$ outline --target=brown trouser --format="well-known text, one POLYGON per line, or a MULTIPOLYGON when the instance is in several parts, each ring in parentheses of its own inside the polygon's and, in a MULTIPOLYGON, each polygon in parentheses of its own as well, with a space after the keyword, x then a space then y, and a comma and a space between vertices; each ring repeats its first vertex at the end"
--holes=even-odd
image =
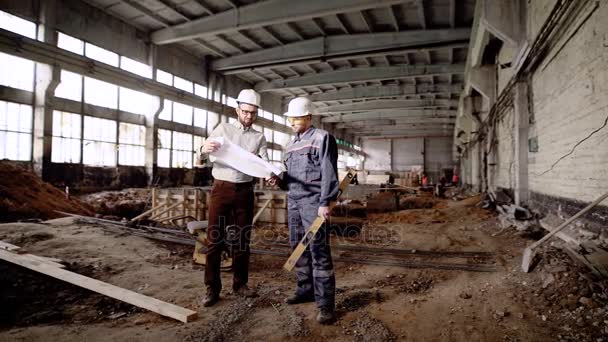
POLYGON ((221 255, 226 243, 226 223, 235 225, 236 240, 233 249, 233 269, 234 273, 233 284, 233 289, 237 289, 248 283, 248 271, 250 252, 249 246, 251 233, 254 203, 253 182, 237 183, 215 180, 212 187, 209 211, 209 219, 207 231, 208 246, 205 271, 205 283, 207 290, 219 294, 222 286, 220 273, 221 255))

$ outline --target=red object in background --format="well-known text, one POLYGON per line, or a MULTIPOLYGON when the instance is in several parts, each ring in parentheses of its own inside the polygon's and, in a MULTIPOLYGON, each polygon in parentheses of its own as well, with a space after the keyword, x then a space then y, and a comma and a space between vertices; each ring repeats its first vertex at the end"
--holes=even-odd
POLYGON ((425 174, 422 178, 422 186, 427 186, 428 184, 428 178, 425 174))
POLYGON ((456 174, 454 174, 452 178, 452 183, 454 184, 458 184, 459 178, 460 177, 456 174))

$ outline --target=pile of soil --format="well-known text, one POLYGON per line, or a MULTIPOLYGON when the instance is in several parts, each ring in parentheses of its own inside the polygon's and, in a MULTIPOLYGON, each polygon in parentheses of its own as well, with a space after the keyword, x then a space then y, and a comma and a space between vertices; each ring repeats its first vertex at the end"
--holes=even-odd
POLYGON ((54 211, 60 211, 90 216, 93 212, 91 208, 87 205, 74 198, 67 199, 64 192, 45 182, 31 170, 24 167, 8 161, 2 160, 0 163, 0 222, 9 222, 27 219, 38 219, 45 220, 64 216, 54 211))
POLYGON ((115 217, 120 219, 125 218, 130 219, 140 214, 151 207, 151 193, 149 189, 141 188, 130 188, 117 191, 105 191, 81 196, 80 199, 92 207, 98 215, 115 217))
MULTIPOLYGON (((429 197, 408 196, 406 197, 401 197, 399 200, 399 209, 403 210, 408 209, 429 209, 436 208, 441 202, 433 198, 429 197)), ((441 206, 445 208, 445 205, 441 206)))

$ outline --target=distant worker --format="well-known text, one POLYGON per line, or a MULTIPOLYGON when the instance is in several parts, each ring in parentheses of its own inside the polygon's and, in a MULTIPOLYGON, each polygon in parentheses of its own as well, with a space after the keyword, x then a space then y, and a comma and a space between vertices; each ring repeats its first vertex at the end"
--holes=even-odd
MULTIPOLYGON (((220 163, 213 165, 212 174, 214 180, 211 192, 207 233, 208 240, 205 271, 206 296, 202 302, 205 307, 212 306, 218 301, 222 286, 220 273, 221 257, 226 241, 226 223, 232 223, 236 226, 235 233, 236 242, 233 249, 233 269, 234 273, 232 288, 236 295, 246 297, 256 297, 256 291, 247 286, 250 252, 249 248, 254 206, 253 177, 220 163)), ((266 140, 263 134, 253 129, 252 125, 256 119, 260 105, 260 95, 252 89, 244 89, 238 94, 236 112, 238 120, 233 123, 222 123, 213 130, 209 137, 221 137, 268 161, 266 140)), ((201 147, 201 159, 206 160, 209 154, 218 150, 221 144, 208 138, 201 147)))
POLYGON ((429 182, 428 180, 428 176, 424 173, 423 172, 422 179, 422 185, 423 187, 428 186, 429 182))
POLYGON ((459 178, 458 174, 454 172, 452 178, 452 185, 457 186, 458 186, 459 182, 459 178))
MULTIPOLYGON (((329 218, 329 203, 337 198, 339 186, 337 171, 337 160, 338 152, 335 138, 326 131, 315 127, 311 124, 313 109, 312 101, 304 97, 298 97, 290 101, 285 115, 295 134, 294 139, 286 146, 284 160, 287 171, 280 182, 281 187, 288 190, 288 209, 290 245, 295 248, 317 217, 329 218)), ((336 320, 335 309, 335 277, 329 242, 329 233, 327 223, 318 232, 295 266, 297 282, 295 294, 285 299, 286 304, 296 304, 315 301, 319 310, 316 320, 322 324, 330 324, 336 320)))

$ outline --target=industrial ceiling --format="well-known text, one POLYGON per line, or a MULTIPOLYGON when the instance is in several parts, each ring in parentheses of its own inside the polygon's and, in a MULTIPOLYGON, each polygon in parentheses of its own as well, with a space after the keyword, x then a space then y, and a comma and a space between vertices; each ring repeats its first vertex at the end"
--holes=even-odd
POLYGON ((405 136, 452 135, 459 95, 463 87, 463 76, 475 6, 475 0, 308 0, 304 1, 274 0, 85 0, 90 3, 148 33, 152 42, 159 45, 179 44, 197 56, 208 56, 212 70, 225 75, 235 75, 255 85, 257 91, 274 93, 287 101, 296 96, 308 95, 315 102, 324 122, 336 123, 338 128, 359 136, 405 136))

